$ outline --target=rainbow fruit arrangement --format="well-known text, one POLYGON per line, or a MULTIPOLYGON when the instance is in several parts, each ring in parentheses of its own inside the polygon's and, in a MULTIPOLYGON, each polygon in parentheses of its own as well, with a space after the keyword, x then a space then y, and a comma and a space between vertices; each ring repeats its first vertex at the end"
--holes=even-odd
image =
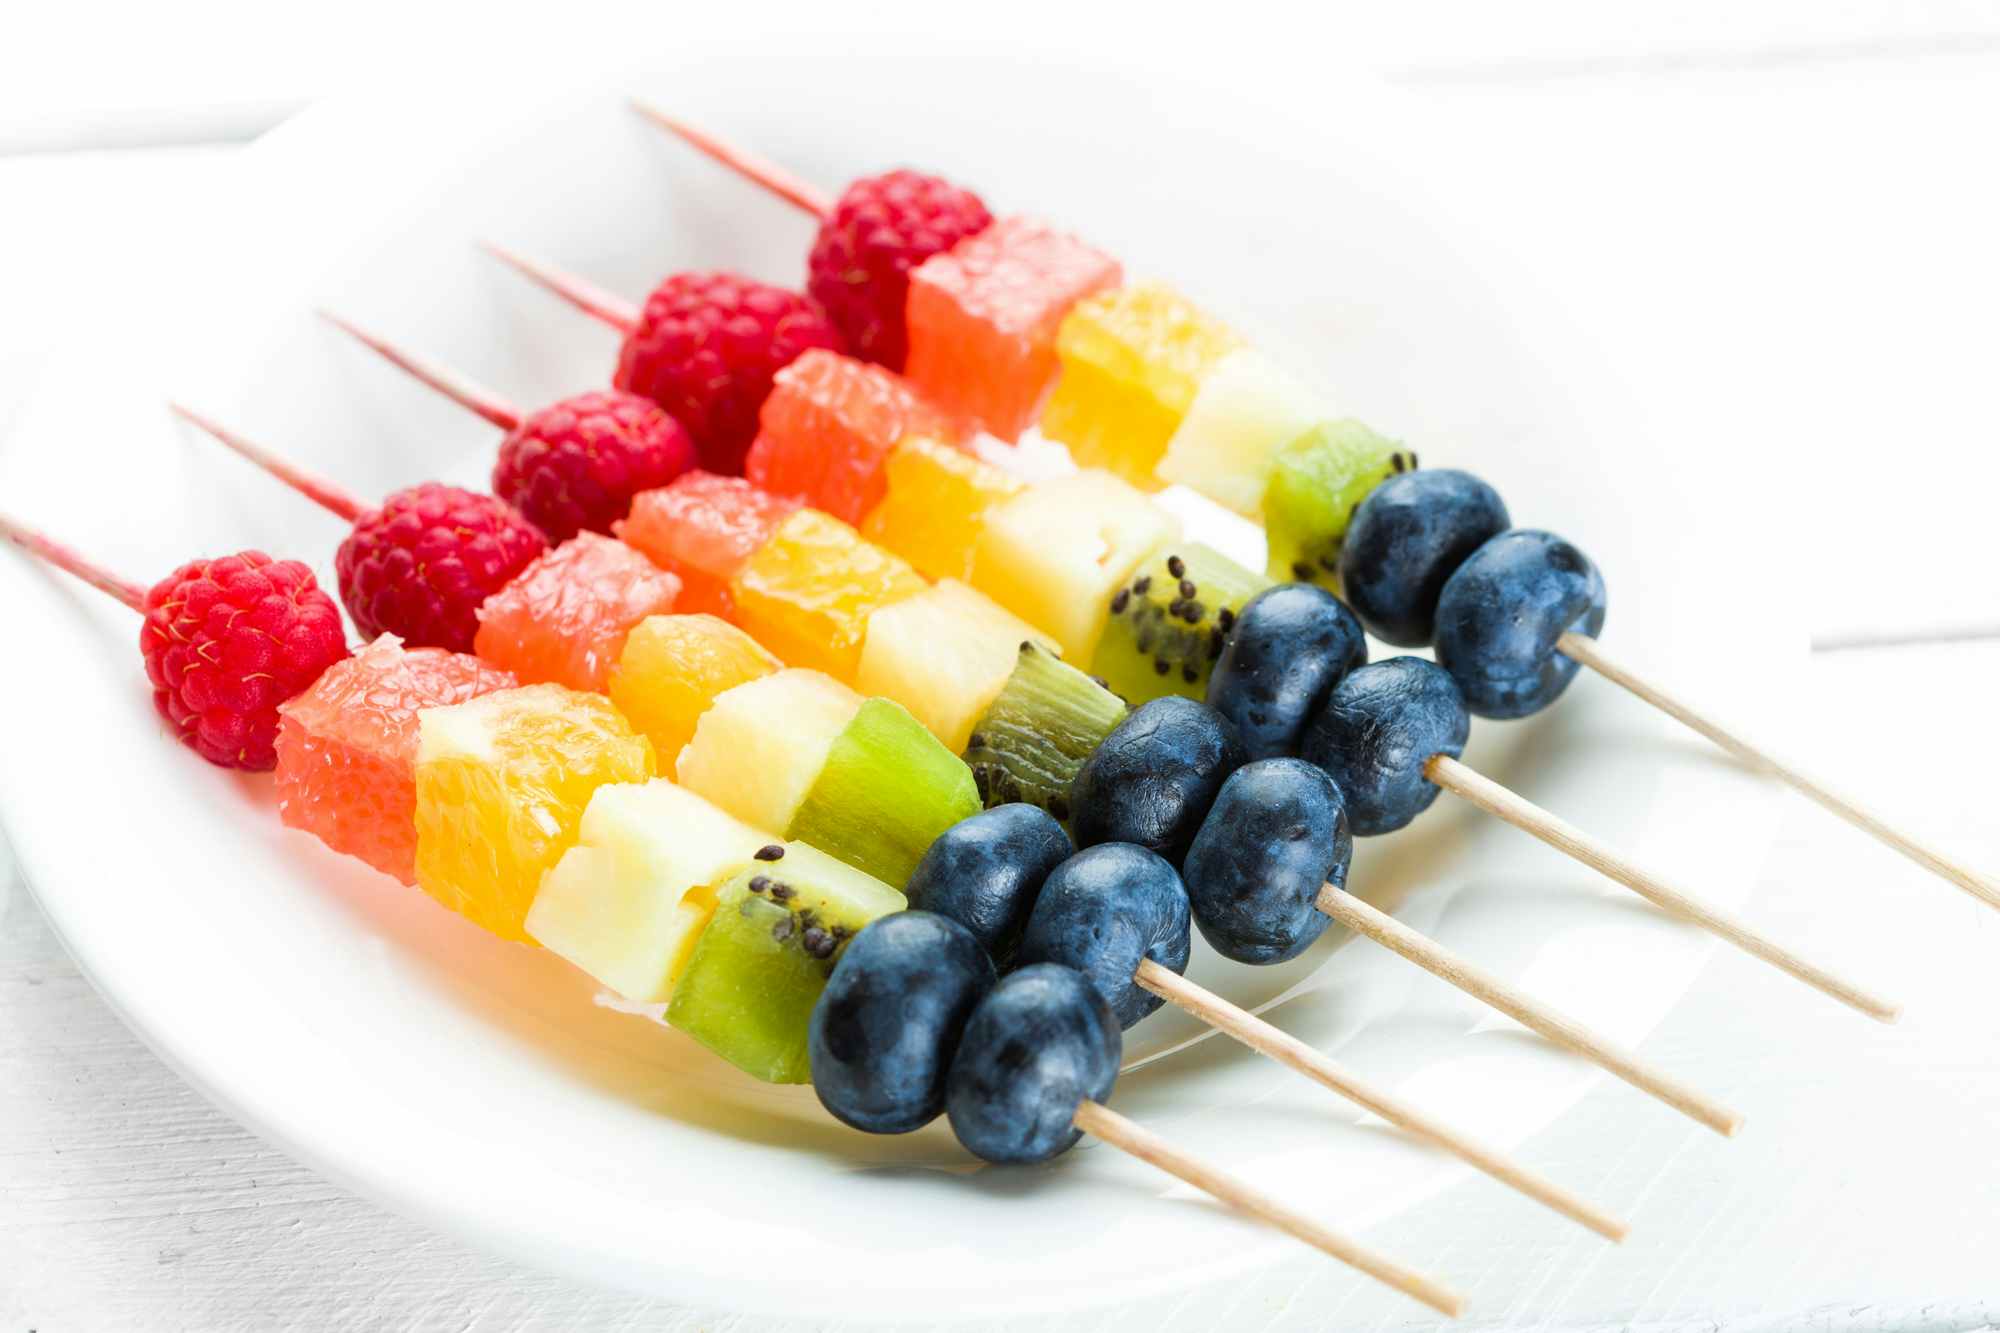
MULTIPOLYGON (((1352 838, 1399 830, 1430 806, 1477 716, 1522 718, 1553 703, 1580 667, 1558 644, 1601 629, 1606 588, 1587 556, 1551 533, 1516 528, 1494 488, 1462 471, 1418 470, 1416 453, 1346 418, 1218 319, 1059 229, 990 212, 971 192, 903 170, 857 182, 830 204, 791 181, 785 195, 823 215, 804 295, 723 273, 673 275, 637 310, 523 259, 513 261, 626 332, 614 385, 528 413, 349 326, 364 341, 505 430, 489 495, 429 482, 368 504, 183 408, 181 414, 350 523, 337 557, 339 596, 365 644, 349 652, 333 605, 302 566, 253 553, 190 565, 143 593, 10 521, 0 532, 143 611, 142 649, 159 708, 183 741, 216 764, 275 772, 280 817, 503 938, 548 949, 758 1079, 812 1084, 829 1112, 863 1131, 906 1133, 944 1114, 968 1150, 997 1163, 1049 1159, 1105 1118, 1124 1029, 1174 995, 1195 928, 1225 957, 1259 965, 1299 956, 1341 912, 1352 838), (1172 483, 1263 523, 1270 553, 1261 572, 1190 539, 1151 493, 1172 483), (1017 465, 1014 442, 1035 427, 1076 464, 1060 476, 1017 465), (1364 627, 1385 643, 1436 652, 1369 663, 1364 627)), ((676 125, 725 161, 741 158, 676 125)))

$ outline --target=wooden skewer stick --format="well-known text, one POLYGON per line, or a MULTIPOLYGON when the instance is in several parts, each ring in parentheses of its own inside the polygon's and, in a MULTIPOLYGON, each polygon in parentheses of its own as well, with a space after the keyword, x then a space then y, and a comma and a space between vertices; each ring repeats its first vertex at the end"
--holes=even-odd
POLYGON ((1571 632, 1563 634, 1556 645, 1559 651, 1671 716, 1738 758, 1764 769, 1826 809, 1987 904, 2000 909, 2000 881, 1969 868, 1890 826, 1878 815, 1703 715, 1685 702, 1609 657, 1595 639, 1571 632))
POLYGON ((832 213, 833 203, 821 190, 774 163, 729 144, 643 100, 635 98, 631 104, 642 116, 679 137, 700 151, 819 220, 832 213))
POLYGON ((144 614, 146 610, 146 588, 113 574, 39 531, 0 514, 0 536, 34 556, 111 596, 134 611, 144 614))
POLYGON ((1405 1130, 1440 1147, 1483 1172, 1614 1242, 1624 1239, 1629 1225, 1488 1147, 1451 1128, 1389 1092, 1374 1087, 1326 1055, 1257 1016, 1147 958, 1135 973, 1136 984, 1259 1052, 1300 1073, 1405 1130))
POLYGON ((1424 772, 1431 781, 1618 882, 1667 911, 1680 916, 1868 1016, 1884 1023, 1894 1023, 1900 1014, 1900 1006, 1879 997, 1778 945, 1737 917, 1705 903, 1634 864, 1597 839, 1449 756, 1438 754, 1426 762, 1424 772))
POLYGON ((178 403, 169 403, 172 412, 330 511, 352 523, 372 508, 336 484, 303 471, 279 456, 209 419, 178 403))
POLYGON ((1242 1182, 1193 1157, 1101 1103, 1086 1099, 1078 1107, 1073 1122, 1076 1128, 1154 1166, 1238 1210, 1279 1229, 1451 1318, 1463 1313, 1463 1300, 1436 1280, 1377 1253, 1319 1223, 1301 1215, 1242 1182))
POLYGON ((492 242, 481 242, 482 247, 491 254, 584 312, 624 334, 629 334, 638 326, 641 311, 632 304, 576 276, 567 274, 492 242))
POLYGON ((1319 909, 1356 933, 1368 937, 1553 1042, 1587 1058, 1624 1081, 1724 1136, 1734 1136, 1743 1118, 1671 1076, 1648 1065, 1634 1053, 1554 1011, 1354 895, 1329 883, 1323 887, 1315 903, 1319 909))
POLYGON ((521 424, 523 413, 498 394, 457 373, 407 352, 329 311, 320 310, 320 317, 351 336, 418 380, 503 430, 511 431, 521 424))

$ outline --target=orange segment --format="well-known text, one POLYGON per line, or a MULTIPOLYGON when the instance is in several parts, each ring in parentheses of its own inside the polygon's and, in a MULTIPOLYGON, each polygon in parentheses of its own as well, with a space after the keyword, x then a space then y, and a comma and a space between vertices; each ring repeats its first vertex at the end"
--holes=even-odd
POLYGON ((1118 262, 1072 236, 1029 218, 1005 218, 931 257, 911 274, 907 311, 909 346, 906 375, 939 405, 979 422, 992 434, 1013 442, 1036 418, 1059 370, 1055 344, 1061 320, 1076 302, 1121 280, 1118 262))
POLYGON ((904 559, 930 578, 966 578, 985 511, 1022 490, 1022 483, 1001 470, 955 448, 921 437, 902 442, 887 458, 885 495, 863 521, 862 534, 904 559))
POLYGON ((727 584, 748 556, 765 542, 781 521, 800 506, 796 500, 777 497, 739 477, 725 477, 699 471, 684 474, 671 485, 638 494, 627 518, 613 526, 617 536, 681 579, 682 593, 676 605, 681 610, 731 616, 727 584))
POLYGON ((473 657, 436 648, 403 649, 394 637, 385 635, 327 670, 309 689, 280 707, 275 788, 281 822, 314 835, 334 851, 355 857, 405 883, 415 883, 414 773, 420 709, 461 703, 491 691, 515 687, 514 677, 473 657))
POLYGON ((844 682, 852 679, 872 611, 923 590, 928 584, 907 562, 863 538, 850 526, 816 510, 804 509, 792 515, 743 566, 730 586, 739 625, 790 665, 818 669, 844 682))
POLYGON ((652 741, 660 768, 669 772, 715 696, 733 687, 778 671, 784 664, 743 631, 708 614, 653 616, 632 629, 618 663, 610 675, 609 697, 632 724, 652 741))
POLYGON ((608 783, 644 782, 656 773, 652 748, 604 697, 542 684, 489 693, 469 702, 422 712, 415 781, 416 871, 418 884, 436 900, 504 939, 528 941, 523 922, 544 874, 576 839, 579 821, 594 791, 608 783))
POLYGON ((603 691, 630 629, 647 617, 673 609, 681 581, 624 542, 586 531, 541 556, 480 607, 474 649, 479 657, 511 672, 525 683, 552 682, 580 690, 603 691))
POLYGON ((761 411, 759 433, 745 460, 745 478, 775 494, 795 497, 846 522, 855 523, 880 501, 884 488, 883 463, 892 449, 910 433, 957 441, 964 433, 959 425, 929 403, 911 384, 888 370, 824 349, 811 349, 779 372, 761 411))
POLYGON ((1156 467, 1209 370, 1242 342, 1234 332, 1164 285, 1149 283, 1098 294, 1078 304, 1064 320, 1057 340, 1062 373, 1041 420, 1044 435, 1068 446, 1079 467, 1102 467, 1143 488, 1159 489, 1156 467))

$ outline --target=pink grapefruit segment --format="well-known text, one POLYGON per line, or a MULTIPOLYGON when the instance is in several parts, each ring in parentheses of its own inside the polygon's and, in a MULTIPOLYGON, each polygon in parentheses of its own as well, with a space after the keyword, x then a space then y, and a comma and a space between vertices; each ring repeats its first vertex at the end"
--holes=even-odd
POLYGON ((681 580, 626 543, 586 531, 541 556, 481 606, 474 648, 479 657, 514 674, 523 684, 554 683, 585 692, 602 693, 631 629, 647 617, 673 610, 681 580))
POLYGON ((786 517, 800 506, 796 500, 775 496, 742 478, 697 471, 684 474, 672 484, 637 495, 628 517, 613 528, 621 539, 682 580, 682 590, 676 609, 682 612, 704 612, 734 619, 728 583, 753 553, 763 546, 786 517))

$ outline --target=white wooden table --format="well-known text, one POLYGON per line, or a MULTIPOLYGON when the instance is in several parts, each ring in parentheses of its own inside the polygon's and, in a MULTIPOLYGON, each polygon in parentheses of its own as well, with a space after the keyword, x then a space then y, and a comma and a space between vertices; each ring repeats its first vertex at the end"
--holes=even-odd
MULTIPOLYGON (((2000 740, 2000 637, 1928 643, 1946 631, 2000 629, 2000 594, 1989 565, 2000 425, 1994 310, 2000 310, 2000 189, 1992 169, 2000 105, 2000 14, 1984 6, 1739 4, 1644 15, 1556 0, 1494 8, 1445 1, 1326 21, 1348 47, 1446 113, 1495 172, 1492 221, 1617 353, 1648 406, 1651 438, 1716 440, 1786 465, 1770 520, 1796 536, 1794 567, 1750 573, 1743 593, 1803 605, 1821 645, 1801 682, 1820 723, 1795 745, 1979 865, 2000 867, 1986 756, 2000 740)), ((1909 1006, 1903 1026, 1877 1030, 1733 955, 1721 955, 1646 1050, 1750 1114, 1745 1136, 1728 1144, 1603 1088, 1526 1145, 1531 1163, 1639 1223, 1629 1243, 1612 1251, 1477 1180, 1433 1201, 1374 1237, 1390 1252, 1449 1275, 1472 1299, 1474 1329, 1967 1329, 2000 1326, 2000 1178, 1991 1143, 2000 1108, 2000 919, 1800 802, 1791 802, 1755 914, 1809 954, 1853 958, 1857 923, 1825 908, 1824 885, 1864 883, 1906 919, 1864 932, 1866 975, 1909 1006)), ((7 868, 0 868, 0 1330, 316 1328, 749 1330, 781 1326, 588 1290, 424 1232, 297 1165, 209 1107, 151 1055, 89 989, 7 868)), ((105 264, 162 262, 226 146, 0 158, 0 434, 67 310, 106 301, 105 264)), ((165 99, 163 62, 140 61, 149 9, 134 40, 58 79, 63 45, 100 55, 87 12, 42 57, 18 43, 0 54, 0 145, 173 138, 256 125, 274 103, 352 81, 373 25, 369 6, 309 54, 274 44, 254 66, 226 45, 188 51, 176 74, 222 91, 198 114, 139 122, 101 110, 165 99)), ((1102 1313, 1087 1326, 1133 1331, 1429 1327, 1422 1316, 1305 1257, 1239 1289, 1211 1289, 1102 1313)), ((448 30, 405 17, 391 60, 442 49, 448 30)))

